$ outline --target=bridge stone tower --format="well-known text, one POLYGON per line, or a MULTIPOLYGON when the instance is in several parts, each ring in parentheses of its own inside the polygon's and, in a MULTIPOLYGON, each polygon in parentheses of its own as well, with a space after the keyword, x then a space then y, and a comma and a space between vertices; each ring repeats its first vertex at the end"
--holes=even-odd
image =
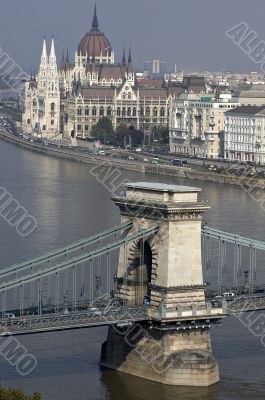
POLYGON ((130 326, 110 326, 107 341, 102 345, 101 365, 107 367, 166 384, 174 385, 209 386, 219 381, 218 365, 212 354, 210 331, 210 327, 224 316, 221 308, 213 309, 205 300, 205 290, 203 279, 201 255, 201 230, 202 214, 210 207, 198 200, 199 188, 140 182, 126 185, 126 196, 113 198, 114 202, 120 209, 122 223, 132 220, 133 224, 127 236, 144 229, 157 226, 157 230, 153 235, 132 243, 121 249, 118 268, 118 289, 117 296, 130 306, 138 306, 143 305, 144 296, 150 296, 150 304, 148 310, 148 319, 144 322, 133 321, 130 326))

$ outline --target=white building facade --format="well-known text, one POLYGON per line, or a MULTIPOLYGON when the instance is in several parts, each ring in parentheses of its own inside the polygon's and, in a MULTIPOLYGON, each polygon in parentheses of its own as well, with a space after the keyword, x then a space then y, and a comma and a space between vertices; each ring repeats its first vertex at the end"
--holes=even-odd
POLYGON ((46 40, 44 39, 40 65, 38 76, 31 76, 30 81, 26 83, 25 90, 25 111, 22 116, 22 127, 23 131, 29 133, 42 131, 42 137, 54 136, 54 135, 58 134, 60 127, 60 99, 59 74, 55 50, 54 39, 52 41, 50 55, 47 54, 46 40))
POLYGON ((225 133, 224 148, 225 158, 228 160, 233 160, 251 162, 263 165, 265 164, 265 106, 242 106, 226 112, 225 133))
POLYGON ((223 155, 223 144, 225 121, 225 112, 238 106, 238 103, 231 102, 231 94, 221 94, 217 96, 194 94, 183 94, 176 98, 172 101, 171 113, 169 129, 170 141, 170 151, 173 153, 210 158, 215 159, 223 155))
POLYGON ((159 84, 155 82, 143 83, 136 81, 136 76, 132 64, 131 49, 126 60, 124 49, 121 63, 115 63, 114 51, 108 39, 99 28, 96 7, 95 8, 91 29, 84 36, 80 42, 76 52, 74 62, 70 61, 68 53, 63 55, 60 67, 58 69, 53 38, 49 57, 47 53, 46 40, 44 39, 39 70, 37 76, 32 77, 25 85, 25 105, 22 120, 22 128, 24 132, 31 133, 39 137, 65 137, 72 138, 77 136, 90 137, 92 127, 103 117, 108 117, 112 122, 115 129, 120 124, 125 124, 132 129, 150 131, 156 126, 168 126, 170 101, 174 88, 170 89, 164 85, 163 79, 159 84))

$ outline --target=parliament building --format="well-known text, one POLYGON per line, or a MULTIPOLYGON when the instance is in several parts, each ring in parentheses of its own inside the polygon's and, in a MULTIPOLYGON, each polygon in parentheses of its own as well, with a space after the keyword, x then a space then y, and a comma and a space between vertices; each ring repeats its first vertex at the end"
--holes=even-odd
POLYGON ((92 126, 96 124, 101 117, 108 117, 112 122, 115 129, 120 124, 125 124, 132 129, 143 130, 151 132, 154 126, 167 126, 169 121, 171 98, 180 90, 161 80, 138 77, 133 68, 131 48, 127 58, 124 49, 121 63, 116 63, 114 51, 110 42, 99 28, 96 6, 95 9, 91 28, 81 40, 75 54, 74 64, 70 58, 68 52, 62 56, 61 65, 58 67, 54 41, 53 37, 50 51, 47 55, 46 39, 44 39, 39 70, 37 75, 32 76, 25 84, 25 99, 22 126, 24 132, 31 133, 36 136, 49 138, 74 137, 90 137, 92 126))

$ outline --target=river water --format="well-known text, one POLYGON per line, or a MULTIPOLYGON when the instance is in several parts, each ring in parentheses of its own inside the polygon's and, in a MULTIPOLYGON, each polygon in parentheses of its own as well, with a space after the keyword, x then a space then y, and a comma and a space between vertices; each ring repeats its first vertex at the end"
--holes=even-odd
MULTIPOLYGON (((265 349, 258 335, 254 335, 241 321, 231 316, 212 332, 214 354, 219 360, 221 383, 209 388, 188 388, 168 387, 113 371, 101 371, 98 365, 101 344, 106 339, 106 328, 97 328, 26 336, 18 338, 37 359, 38 363, 37 367, 28 377, 22 377, 0 355, 0 383, 9 386, 22 388, 29 393, 36 391, 41 392, 43 400, 143 400, 180 399, 195 400, 265 399, 265 349)), ((26 238, 21 238, 4 220, 0 219, 0 265, 4 266, 27 259, 58 247, 71 243, 119 223, 119 212, 110 199, 111 194, 90 172, 90 166, 40 155, 0 141, 0 186, 4 186, 37 220, 38 228, 33 234, 26 238)), ((158 176, 124 172, 122 177, 135 181, 156 181, 168 183, 176 183, 203 187, 202 199, 207 200, 212 208, 205 216, 205 221, 214 227, 265 241, 265 213, 259 203, 241 189, 212 183, 177 179, 158 176)))

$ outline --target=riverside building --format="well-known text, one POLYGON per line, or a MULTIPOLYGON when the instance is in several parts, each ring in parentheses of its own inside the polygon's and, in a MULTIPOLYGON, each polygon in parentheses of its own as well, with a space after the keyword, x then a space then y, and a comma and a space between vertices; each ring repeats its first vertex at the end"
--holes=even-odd
POLYGON ((252 162, 265 165, 265 105, 262 106, 241 106, 227 112, 225 116, 226 121, 225 123, 224 146, 225 158, 228 160, 235 160, 248 162, 252 162))
POLYGON ((238 106, 238 103, 231 102, 231 94, 227 93, 214 95, 198 93, 189 94, 185 93, 172 100, 172 105, 169 129, 170 133, 170 152, 175 153, 200 157, 205 157, 215 159, 223 156, 223 146, 225 119, 225 112, 238 106))

